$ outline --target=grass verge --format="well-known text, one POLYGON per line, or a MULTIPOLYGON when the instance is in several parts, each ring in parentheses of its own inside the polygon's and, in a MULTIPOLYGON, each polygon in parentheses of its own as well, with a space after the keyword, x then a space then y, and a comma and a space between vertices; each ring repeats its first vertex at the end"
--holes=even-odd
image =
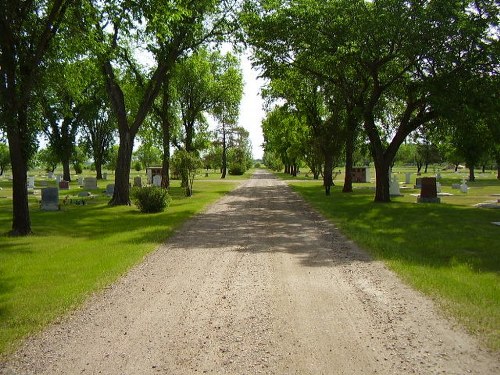
MULTIPOLYGON (((419 193, 411 188, 403 191, 404 196, 395 198, 391 204, 373 203, 374 192, 370 184, 355 184, 354 193, 341 193, 341 186, 335 186, 330 197, 325 196, 320 182, 302 181, 289 181, 290 185, 317 209, 336 224, 347 236, 376 257, 382 260, 404 280, 417 289, 432 297, 446 312, 455 318, 471 332, 477 335, 488 348, 495 351, 500 350, 500 228, 490 222, 500 221, 500 209, 474 208, 471 204, 485 199, 495 193, 500 193, 500 182, 492 178, 468 185, 472 188, 466 196, 454 190, 455 195, 442 198, 442 204, 417 204, 415 197, 409 193, 419 193)), ((452 192, 451 188, 443 187, 445 191, 452 192)))
MULTIPOLYGON (((31 197, 30 206, 33 235, 21 238, 12 238, 2 234, 0 241, 0 358, 13 351, 23 338, 40 330, 59 316, 81 304, 90 294, 110 284, 141 260, 174 232, 186 220, 235 187, 237 182, 220 184, 216 182, 195 181, 193 198, 184 198, 182 189, 178 187, 171 188, 172 202, 165 212, 156 214, 141 214, 135 206, 108 207, 109 198, 101 194, 106 182, 100 182, 98 196, 83 206, 65 204, 60 212, 40 212, 36 197, 31 197)), ((0 202, 0 226, 2 233, 6 233, 11 226, 11 200, 8 196, 8 183, 4 182, 0 202)), ((62 200, 65 195, 75 195, 81 188, 59 193, 62 200)))

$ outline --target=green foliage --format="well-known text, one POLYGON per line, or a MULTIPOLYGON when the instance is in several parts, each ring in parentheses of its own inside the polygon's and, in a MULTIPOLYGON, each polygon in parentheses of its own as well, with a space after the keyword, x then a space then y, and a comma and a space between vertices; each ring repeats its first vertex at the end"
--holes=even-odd
POLYGON ((36 155, 37 164, 42 167, 48 172, 54 172, 54 171, 59 163, 60 160, 57 154, 53 152, 53 151, 51 147, 47 147, 38 151, 36 155))
POLYGON ((163 188, 155 186, 148 186, 144 187, 136 187, 132 189, 132 196, 136 205, 142 213, 154 213, 163 212, 167 208, 170 203, 170 197, 167 190, 163 188))
POLYGON ((134 155, 138 162, 145 167, 148 167, 161 165, 162 161, 162 154, 161 150, 154 146, 149 143, 142 143, 134 153, 134 155))
POLYGON ((136 161, 135 163, 134 161, 134 167, 133 165, 134 170, 138 172, 142 170, 142 165, 140 161, 136 161))
POLYGON ((0 143, 0 176, 3 175, 4 171, 10 166, 10 155, 8 146, 6 144, 0 143))
POLYGON ((201 160, 195 153, 191 153, 185 150, 177 150, 174 154, 171 160, 172 168, 174 173, 178 174, 182 182, 182 186, 185 190, 185 195, 189 197, 193 194, 193 184, 197 169, 202 168, 203 164, 201 160))
POLYGON ((229 164, 228 173, 231 175, 243 175, 247 170, 251 168, 252 164, 252 159, 251 155, 249 151, 242 148, 231 148, 228 152, 228 158, 229 164))

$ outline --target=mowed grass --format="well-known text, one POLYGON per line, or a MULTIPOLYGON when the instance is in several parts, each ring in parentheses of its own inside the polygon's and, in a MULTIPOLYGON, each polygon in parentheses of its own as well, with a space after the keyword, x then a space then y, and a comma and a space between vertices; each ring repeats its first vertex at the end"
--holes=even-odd
MULTIPOLYGON (((6 235, 11 226, 11 194, 9 181, 0 180, 0 207, 0 357, 13 351, 23 338, 38 331, 58 317, 81 304, 90 294, 110 284, 157 247, 189 218, 238 185, 236 181, 226 183, 195 181, 193 197, 185 198, 177 180, 171 190, 172 202, 165 212, 156 214, 141 214, 135 206, 110 207, 106 203, 110 200, 102 192, 109 180, 100 182, 96 198, 87 200, 87 204, 83 206, 72 204, 63 205, 60 212, 42 212, 38 206, 38 197, 30 196, 30 207, 33 235, 21 238, 13 238, 6 235)), ((67 195, 74 199, 81 187, 64 192, 60 191, 61 201, 67 195)))
MULTIPOLYGON (((373 184, 355 184, 354 193, 341 193, 343 175, 338 177, 330 197, 326 197, 320 182, 300 181, 289 181, 292 187, 321 212, 330 219, 350 238, 377 258, 382 260, 404 280, 415 288, 432 297, 446 313, 456 319, 471 332, 477 335, 488 348, 496 351, 500 350, 500 228, 491 222, 500 222, 500 209, 475 208, 472 204, 499 199, 491 194, 500 194, 500 182, 490 174, 469 185, 470 189, 466 195, 451 187, 451 183, 458 183, 456 175, 443 176, 443 191, 455 195, 441 198, 441 204, 416 204, 416 198, 410 193, 419 193, 411 186, 401 190, 403 197, 395 197, 390 204, 373 203, 374 195, 373 184)), ((405 181, 403 175, 398 181, 405 181)))

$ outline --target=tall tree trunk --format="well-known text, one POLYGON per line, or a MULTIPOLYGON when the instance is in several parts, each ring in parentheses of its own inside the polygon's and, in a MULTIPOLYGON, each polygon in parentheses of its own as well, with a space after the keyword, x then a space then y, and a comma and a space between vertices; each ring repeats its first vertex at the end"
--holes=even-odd
POLYGON ((65 159, 63 160, 61 160, 61 161, 63 168, 63 180, 66 181, 70 182, 71 180, 70 159, 65 159))
POLYGON ((162 131, 163 135, 162 138, 163 152, 161 182, 161 186, 167 190, 170 186, 170 180, 169 176, 170 164, 170 124, 168 119, 164 119, 162 127, 162 131))
POLYGON ((117 163, 115 174, 115 185, 113 197, 108 204, 111 205, 130 205, 130 181, 129 183, 130 175, 130 170, 133 147, 135 135, 130 132, 126 132, 121 131, 117 163))
POLYGON ((474 182, 475 180, 475 169, 473 165, 469 167, 469 180, 470 182, 474 182))
MULTIPOLYGON (((11 162, 13 182, 13 214, 12 229, 9 235, 18 236, 23 236, 31 233, 31 222, 28 202, 27 181, 27 164, 23 150, 23 140, 17 129, 12 129, 8 133, 9 147, 11 162)), ((18 129, 25 128, 21 123, 18 129)))
POLYGON ((323 184, 325 189, 325 193, 328 197, 330 194, 331 186, 333 186, 333 156, 332 154, 327 152, 325 155, 325 159, 323 175, 323 184))
POLYGON ((390 202, 390 192, 389 185, 390 187, 389 178, 389 173, 391 162, 382 156, 375 158, 376 180, 376 185, 375 202, 390 202))
POLYGON ((345 171, 344 184, 342 192, 349 193, 353 192, 352 178, 353 158, 355 138, 355 130, 350 128, 350 125, 348 125, 346 142, 345 153, 345 171))
POLYGON ((95 158, 94 161, 94 163, 96 171, 96 177, 98 180, 102 180, 103 179, 102 174, 102 158, 95 158))
POLYGON ((227 169, 227 153, 226 134, 225 126, 223 123, 222 128, 223 137, 222 144, 222 162, 221 173, 222 171, 221 179, 223 179, 226 177, 227 169))

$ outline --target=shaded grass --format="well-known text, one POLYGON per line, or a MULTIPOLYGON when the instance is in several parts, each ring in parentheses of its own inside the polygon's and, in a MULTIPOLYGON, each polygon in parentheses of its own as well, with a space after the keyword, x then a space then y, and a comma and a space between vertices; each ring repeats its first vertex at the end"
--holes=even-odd
MULTIPOLYGON (((170 192, 173 199, 168 209, 164 213, 150 214, 141 214, 135 206, 108 207, 109 197, 102 195, 87 201, 86 206, 66 205, 59 212, 43 212, 39 210, 36 196, 30 196, 30 207, 33 235, 19 238, 12 238, 5 235, 11 224, 11 200, 6 198, 0 199, 0 226, 2 234, 0 240, 0 354, 9 354, 23 338, 39 330, 62 314, 79 305, 92 293, 108 285, 122 275, 132 266, 138 263, 176 230, 187 219, 235 187, 237 183, 195 182, 193 198, 185 198, 181 187, 173 187, 170 192)), ((72 196, 82 189, 78 188, 60 194, 61 200, 66 195, 72 196)), ((100 181, 96 195, 110 181, 100 181)), ((9 193, 7 188, 0 193, 9 193)))
MULTIPOLYGON (((489 180, 473 186, 467 195, 453 190, 456 196, 442 198, 442 204, 416 204, 416 198, 409 194, 418 192, 412 189, 402 191, 405 196, 394 198, 390 204, 374 203, 374 191, 369 184, 355 184, 354 193, 341 193, 341 186, 335 186, 330 197, 325 196, 320 182, 314 183, 302 181, 290 182, 291 186, 316 208, 335 223, 346 235, 371 253, 377 258, 383 260, 408 283, 435 299, 441 307, 473 333, 478 335, 486 346, 494 350, 500 350, 500 227, 492 225, 492 221, 500 221, 500 210, 475 208, 470 204, 483 201, 494 193, 500 193, 500 183, 495 180, 489 180)), ((450 187, 444 187, 444 191, 452 191, 450 187)))

